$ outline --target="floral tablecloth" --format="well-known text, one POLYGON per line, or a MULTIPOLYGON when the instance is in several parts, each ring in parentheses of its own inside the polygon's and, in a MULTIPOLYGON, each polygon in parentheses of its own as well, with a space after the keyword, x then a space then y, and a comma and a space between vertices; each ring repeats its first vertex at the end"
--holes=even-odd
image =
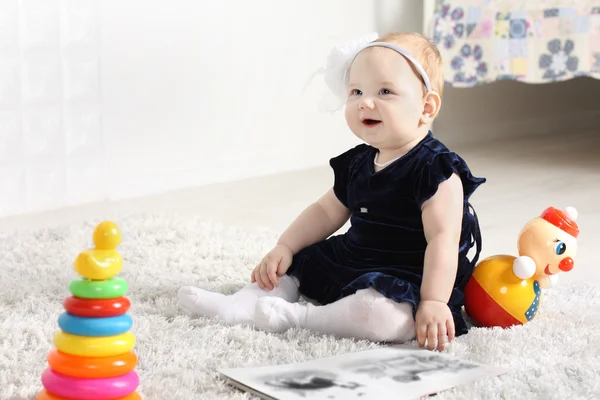
POLYGON ((588 76, 600 79, 600 0, 455 0, 442 2, 434 16, 432 37, 442 51, 445 61, 445 72, 446 86, 467 87, 503 79, 510 79, 533 83, 542 83, 564 80, 579 76, 588 76))

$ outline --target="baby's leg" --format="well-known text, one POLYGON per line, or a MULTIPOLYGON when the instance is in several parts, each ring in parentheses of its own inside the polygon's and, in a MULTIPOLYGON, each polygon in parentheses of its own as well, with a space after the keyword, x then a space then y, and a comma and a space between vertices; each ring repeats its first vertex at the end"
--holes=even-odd
POLYGON ((374 341, 395 342, 406 342, 414 339, 414 321, 412 313, 412 306, 408 303, 397 303, 387 298, 372 288, 367 288, 325 306, 316 306, 308 304, 291 303, 279 298, 262 298, 257 302, 254 323, 259 328, 273 332, 280 332, 292 327, 299 327, 342 337, 349 337, 374 341))
POLYGON ((237 292, 231 295, 226 295, 194 287, 188 286, 181 287, 178 292, 179 305, 189 314, 204 316, 217 319, 229 325, 242 324, 249 324, 253 321, 255 306, 257 301, 260 297, 269 296, 285 299, 285 301, 294 302, 299 300, 298 285, 297 279, 287 275, 278 278, 279 285, 272 290, 261 289, 256 282, 249 284, 237 292))

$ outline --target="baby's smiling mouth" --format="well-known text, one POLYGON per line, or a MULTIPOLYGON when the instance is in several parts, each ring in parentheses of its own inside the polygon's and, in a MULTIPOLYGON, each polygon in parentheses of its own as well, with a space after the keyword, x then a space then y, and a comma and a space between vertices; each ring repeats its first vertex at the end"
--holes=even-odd
POLYGON ((550 272, 549 268, 549 264, 548 263, 544 271, 544 273, 547 275, 554 275, 554 274, 550 272))
POLYGON ((363 124, 370 127, 378 125, 378 124, 382 122, 380 120, 370 119, 363 119, 363 124))

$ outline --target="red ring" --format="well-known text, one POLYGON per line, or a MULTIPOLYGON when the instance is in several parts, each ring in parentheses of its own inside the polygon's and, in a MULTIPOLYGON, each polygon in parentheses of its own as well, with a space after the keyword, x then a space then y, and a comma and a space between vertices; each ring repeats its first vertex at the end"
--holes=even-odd
POLYGON ((87 299, 70 296, 63 301, 63 305, 66 311, 70 314, 82 317, 111 317, 125 314, 129 309, 131 305, 129 299, 125 297, 121 297, 110 299, 87 299))

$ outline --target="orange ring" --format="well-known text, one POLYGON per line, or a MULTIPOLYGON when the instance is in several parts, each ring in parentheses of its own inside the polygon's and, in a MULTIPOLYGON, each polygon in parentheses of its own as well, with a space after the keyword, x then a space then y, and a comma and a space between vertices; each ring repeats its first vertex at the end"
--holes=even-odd
POLYGON ((114 356, 96 357, 86 357, 70 355, 53 348, 48 354, 47 359, 50 368, 60 374, 66 375, 79 378, 110 378, 120 376, 126 374, 135 368, 138 360, 136 354, 132 351, 114 356))
MULTIPOLYGON (((44 389, 37 395, 36 400, 81 400, 79 399, 65 399, 67 398, 57 396, 51 393, 44 389)), ((133 392, 127 396, 116 399, 112 399, 115 400, 142 400, 142 397, 137 392, 133 392)))

